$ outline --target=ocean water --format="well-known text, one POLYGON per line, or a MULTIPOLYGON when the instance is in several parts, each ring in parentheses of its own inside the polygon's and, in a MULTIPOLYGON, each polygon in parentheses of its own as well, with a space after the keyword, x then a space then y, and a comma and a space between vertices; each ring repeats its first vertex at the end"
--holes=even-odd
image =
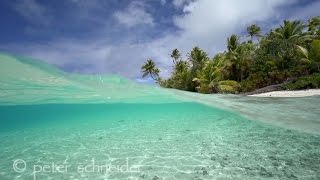
POLYGON ((159 88, 135 83, 129 80, 113 75, 106 76, 92 75, 72 75, 64 73, 38 61, 6 54, 0 54, 0 164, 0 179, 117 179, 316 179, 320 179, 320 97, 294 98, 259 98, 225 95, 203 95, 159 88))

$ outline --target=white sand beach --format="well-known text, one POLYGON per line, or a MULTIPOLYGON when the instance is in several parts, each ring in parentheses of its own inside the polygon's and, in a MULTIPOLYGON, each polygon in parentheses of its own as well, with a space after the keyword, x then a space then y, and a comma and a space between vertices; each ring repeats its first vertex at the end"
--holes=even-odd
POLYGON ((308 90, 289 91, 276 91, 264 93, 258 94, 250 95, 248 96, 263 97, 297 97, 314 96, 319 95, 320 97, 320 89, 310 89, 308 90))

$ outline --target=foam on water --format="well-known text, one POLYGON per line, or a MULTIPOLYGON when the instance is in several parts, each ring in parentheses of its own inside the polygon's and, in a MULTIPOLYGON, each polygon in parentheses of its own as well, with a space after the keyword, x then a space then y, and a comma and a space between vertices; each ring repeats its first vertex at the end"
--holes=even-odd
POLYGON ((0 53, 0 139, 1 143, 0 152, 0 179, 62 179, 220 179, 320 179, 320 174, 319 97, 274 99, 223 95, 203 95, 159 88, 138 84, 117 76, 102 76, 72 75, 61 72, 47 65, 33 60, 0 53), (18 158, 26 162, 18 164, 18 168, 27 167, 21 172, 15 171, 13 164, 18 158), (63 165, 68 168, 61 172, 52 172, 53 165, 63 165), (46 172, 34 173, 34 168, 52 167, 46 172), (88 167, 87 172, 82 168, 88 167))

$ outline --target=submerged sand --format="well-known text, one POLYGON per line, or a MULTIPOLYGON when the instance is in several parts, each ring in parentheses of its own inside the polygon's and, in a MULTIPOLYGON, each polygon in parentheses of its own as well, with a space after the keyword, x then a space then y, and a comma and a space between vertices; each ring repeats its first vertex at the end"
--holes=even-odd
POLYGON ((248 96, 263 97, 298 97, 315 96, 319 96, 320 94, 320 89, 310 89, 308 90, 289 91, 276 91, 264 93, 258 94, 250 95, 248 96))

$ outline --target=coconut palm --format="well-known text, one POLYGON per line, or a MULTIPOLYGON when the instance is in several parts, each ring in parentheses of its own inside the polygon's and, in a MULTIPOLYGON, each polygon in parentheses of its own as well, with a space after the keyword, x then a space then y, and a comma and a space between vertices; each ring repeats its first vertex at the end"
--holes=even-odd
POLYGON ((320 16, 316 17, 315 17, 309 20, 309 32, 318 39, 320 39, 320 16))
POLYGON ((146 62, 141 68, 143 74, 142 77, 144 78, 149 75, 151 76, 151 78, 157 81, 159 79, 159 75, 160 71, 158 68, 156 68, 154 61, 151 59, 147 60, 146 62))
POLYGON ((231 37, 227 39, 227 48, 229 52, 234 51, 236 50, 239 44, 239 37, 237 35, 233 34, 232 36, 231 34, 231 37))
POLYGON ((309 20, 309 30, 319 30, 320 28, 320 16, 312 18, 309 20))
POLYGON ((198 85, 196 88, 198 92, 205 93, 210 93, 213 91, 213 87, 211 85, 214 79, 214 77, 213 72, 214 72, 216 67, 215 66, 215 62, 212 60, 205 62, 204 66, 194 79, 192 81, 197 83, 198 85))
POLYGON ((294 67, 298 63, 301 61, 297 61, 297 55, 296 50, 300 51, 302 47, 312 40, 313 35, 309 34, 311 33, 305 30, 307 26, 305 25, 300 21, 295 20, 297 21, 284 21, 283 25, 271 32, 271 37, 270 41, 272 46, 274 46, 275 56, 278 60, 277 61, 277 67, 281 70, 289 69, 294 67))
POLYGON ((306 33, 304 33, 304 29, 307 27, 300 21, 284 21, 284 24, 280 26, 280 27, 273 31, 272 32, 275 38, 282 40, 284 40, 288 43, 298 44, 310 38, 310 37, 311 36, 306 33))
POLYGON ((208 56, 207 53, 198 47, 194 47, 190 53, 188 55, 188 59, 191 63, 192 65, 192 69, 196 70, 200 68, 202 67, 200 66, 202 66, 204 62, 208 60, 208 56))
POLYGON ((188 61, 190 62, 191 66, 191 68, 188 74, 187 75, 187 81, 186 79, 187 84, 186 86, 188 91, 196 91, 196 86, 194 81, 192 80, 197 76, 197 72, 201 70, 206 61, 209 59, 207 53, 198 47, 194 47, 190 53, 188 53, 188 61))
POLYGON ((217 92, 219 91, 220 82, 224 81, 226 79, 230 76, 229 67, 230 66, 229 62, 225 53, 221 53, 217 55, 213 58, 213 59, 206 62, 204 66, 198 74, 196 78, 192 80, 197 82, 199 86, 197 88, 198 92, 204 93, 208 93, 217 92))
POLYGON ((178 49, 174 49, 171 54, 170 56, 173 58, 173 63, 176 64, 179 59, 180 59, 181 55, 178 49))
POLYGON ((316 67, 318 72, 320 72, 320 40, 314 40, 311 44, 310 50, 308 50, 305 48, 301 46, 297 46, 297 49, 300 54, 301 60, 302 62, 307 63, 311 66, 310 70, 311 69, 314 67, 316 67))
POLYGON ((228 65, 228 66, 231 76, 232 79, 237 79, 237 72, 239 68, 238 67, 239 60, 239 56, 237 51, 240 43, 239 42, 239 38, 238 36, 233 34, 227 40, 227 47, 228 51, 226 55, 226 61, 228 65))
MULTIPOLYGON (((173 60, 173 70, 170 77, 165 80, 159 79, 159 84, 164 87, 173 88, 195 92, 208 93, 217 92, 236 93, 240 90, 245 92, 277 83, 281 83, 290 78, 297 78, 297 77, 320 72, 320 17, 316 17, 309 20, 308 28, 300 21, 286 21, 279 27, 260 37, 261 32, 261 28, 254 24, 247 27, 248 35, 251 39, 251 42, 256 38, 261 37, 257 43, 240 42, 240 37, 236 35, 231 35, 227 40, 227 51, 217 54, 213 59, 209 59, 207 53, 198 47, 194 47, 188 54, 187 62, 182 60, 180 52, 175 48, 170 55, 173 60)), ((152 70, 157 68, 148 61, 142 68, 144 76, 151 75, 153 79, 157 78, 159 70, 152 70)))
POLYGON ((258 26, 254 24, 252 25, 251 25, 247 27, 247 31, 249 35, 247 35, 251 37, 251 41, 253 41, 253 37, 260 37, 261 35, 260 36, 261 32, 261 28, 258 26))
POLYGON ((228 51, 226 55, 226 62, 225 60, 226 69, 229 69, 230 73, 230 78, 234 80, 241 81, 243 80, 249 65, 248 64, 250 60, 249 56, 250 57, 254 48, 254 44, 250 43, 244 43, 240 44, 239 42, 239 38, 237 35, 233 35, 227 40, 228 46, 228 51))
POLYGON ((249 67, 251 63, 253 60, 253 56, 255 48, 255 45, 251 43, 242 43, 237 50, 237 54, 238 58, 237 65, 239 73, 238 76, 240 76, 238 80, 241 81, 248 75, 249 67))
POLYGON ((186 61, 178 60, 180 61, 177 61, 174 67, 174 69, 175 73, 179 73, 184 72, 188 70, 188 65, 186 61))

